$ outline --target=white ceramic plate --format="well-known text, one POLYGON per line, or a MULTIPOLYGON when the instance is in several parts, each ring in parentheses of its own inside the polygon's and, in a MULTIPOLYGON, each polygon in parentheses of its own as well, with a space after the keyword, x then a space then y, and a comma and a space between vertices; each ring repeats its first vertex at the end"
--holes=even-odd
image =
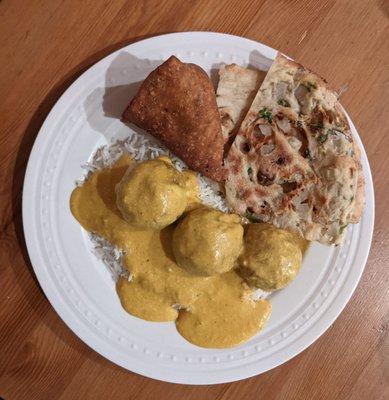
POLYGON ((150 323, 131 316, 122 309, 111 277, 104 265, 91 253, 91 245, 87 235, 72 216, 69 209, 69 197, 77 179, 83 176, 82 166, 98 147, 114 139, 126 137, 130 129, 119 121, 119 117, 126 104, 149 72, 172 54, 177 55, 181 60, 198 64, 213 75, 220 63, 234 63, 268 69, 276 54, 275 50, 257 42, 234 36, 205 32, 189 32, 159 36, 129 45, 103 59, 78 78, 57 102, 41 128, 30 157, 25 180, 23 199, 23 215, 25 235, 29 253, 35 272, 44 291, 57 312, 74 333, 93 349, 116 364, 143 375, 166 381, 189 384, 207 384, 234 381, 261 373, 283 363, 303 350, 318 338, 330 325, 343 309, 353 292, 361 275, 368 255, 373 231, 374 209, 373 185, 368 161, 357 132, 351 122, 353 133, 362 150, 362 160, 366 181, 366 207, 361 224, 349 227, 344 245, 337 248, 313 244, 306 255, 301 273, 290 286, 272 296, 273 312, 269 323, 262 332, 243 345, 231 349, 219 350, 202 349, 188 343, 176 331, 174 323, 150 323))

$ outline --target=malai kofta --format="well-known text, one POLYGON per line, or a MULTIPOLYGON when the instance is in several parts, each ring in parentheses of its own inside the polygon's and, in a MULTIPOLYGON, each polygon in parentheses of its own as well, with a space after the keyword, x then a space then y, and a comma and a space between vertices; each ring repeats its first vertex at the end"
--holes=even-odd
POLYGON ((176 169, 168 158, 164 157, 137 164, 133 167, 129 169, 116 187, 116 204, 123 217, 128 223, 136 225, 143 228, 161 229, 173 223, 186 209, 188 202, 185 179, 184 175, 176 169))
MULTIPOLYGON (((174 259, 173 248, 174 224, 163 229, 157 228, 165 225, 167 220, 161 220, 155 213, 152 219, 144 212, 154 212, 149 203, 154 200, 147 185, 151 182, 157 186, 158 182, 153 182, 153 176, 158 176, 161 184, 156 193, 164 193, 167 187, 174 186, 173 193, 183 190, 186 200, 180 195, 173 199, 170 195, 166 196, 167 202, 172 201, 175 205, 174 209, 160 207, 159 210, 169 209, 169 220, 173 220, 179 216, 183 209, 182 203, 186 203, 185 211, 190 216, 197 215, 198 220, 193 224, 200 229, 208 225, 213 235, 224 230, 233 250, 227 249, 224 241, 219 242, 208 233, 210 240, 216 242, 213 252, 227 252, 225 257, 229 268, 237 257, 242 244, 243 231, 237 216, 224 214, 213 210, 189 211, 201 205, 198 198, 199 187, 195 174, 190 171, 183 171, 184 184, 179 171, 171 171, 172 164, 165 157, 135 165, 128 156, 123 156, 111 167, 94 172, 83 185, 74 189, 70 201, 72 213, 85 229, 103 237, 123 251, 123 266, 128 272, 130 279, 125 275, 119 277, 116 287, 123 308, 132 315, 150 321, 175 321, 178 332, 194 345, 211 348, 221 348, 234 346, 246 341, 260 331, 270 316, 271 306, 268 300, 253 300, 253 291, 233 270, 210 276, 197 276, 178 266, 174 259), (124 193, 132 192, 138 195, 123 204, 117 199, 124 193), (132 215, 126 221, 118 207, 118 202, 125 216, 132 215), (116 194, 115 185, 120 188, 116 194)), ((196 250, 200 253, 206 251, 210 254, 207 258, 221 271, 222 267, 217 256, 209 249, 205 250, 203 237, 196 250)), ((185 237, 196 229, 190 228, 184 232, 185 237)))
POLYGON ((233 269, 243 246, 243 230, 240 217, 234 214, 226 214, 216 210, 204 207, 200 207, 188 213, 180 222, 173 234, 173 250, 177 264, 187 271, 198 276, 210 276, 223 273, 233 269))
POLYGON ((271 291, 285 287, 288 284, 295 278, 300 268, 302 260, 302 241, 293 234, 289 232, 264 223, 254 223, 247 225, 244 240, 245 244, 244 249, 239 259, 239 266, 237 270, 238 274, 252 287, 259 288, 265 291, 271 291))

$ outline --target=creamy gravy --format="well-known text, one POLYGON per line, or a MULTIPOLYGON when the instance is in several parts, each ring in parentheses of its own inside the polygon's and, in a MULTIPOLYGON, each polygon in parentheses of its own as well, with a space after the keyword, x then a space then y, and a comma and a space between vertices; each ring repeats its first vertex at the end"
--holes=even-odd
MULTIPOLYGON (((251 299, 252 292, 237 274, 232 271, 219 275, 207 277, 196 277, 184 271, 175 263, 171 243, 174 227, 170 226, 160 231, 141 229, 127 223, 122 217, 116 205, 115 186, 121 179, 132 161, 128 156, 123 156, 110 168, 95 172, 82 186, 75 188, 71 196, 70 204, 73 215, 86 230, 100 235, 125 252, 123 259, 124 266, 132 276, 131 280, 121 277, 117 283, 117 292, 124 309, 134 316, 150 321, 175 321, 177 329, 188 341, 199 346, 211 348, 221 348, 233 346, 246 341, 260 330, 270 315, 271 307, 269 302, 265 300, 255 301, 251 299)), ((193 200, 198 190, 194 173, 184 172, 191 200, 190 207, 193 207, 193 200)))

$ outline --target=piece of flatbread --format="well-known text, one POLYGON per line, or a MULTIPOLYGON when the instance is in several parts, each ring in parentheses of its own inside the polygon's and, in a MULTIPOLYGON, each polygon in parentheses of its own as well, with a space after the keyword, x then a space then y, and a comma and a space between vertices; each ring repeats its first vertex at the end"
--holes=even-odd
POLYGON ((219 81, 216 95, 221 121, 222 131, 223 137, 226 143, 225 148, 225 152, 227 153, 234 139, 238 129, 246 114, 261 84, 265 77, 266 72, 255 69, 250 69, 239 66, 235 64, 230 64, 221 66, 219 73, 219 81))
POLYGON ((204 70, 193 64, 183 63, 177 58, 172 56, 149 74, 132 100, 122 115, 124 121, 133 123, 146 130, 159 139, 175 154, 183 160, 190 168, 203 174, 217 181, 223 181, 224 171, 222 166, 224 143, 221 131, 220 120, 213 84, 204 70))
POLYGON ((253 102, 242 124, 225 161, 227 171, 226 186, 226 196, 228 204, 233 210, 254 220, 268 222, 278 227, 291 230, 308 240, 314 240, 328 244, 341 244, 346 225, 360 221, 364 203, 364 179, 360 161, 360 151, 351 134, 349 124, 335 92, 330 89, 325 81, 309 70, 279 54, 272 65, 253 102))

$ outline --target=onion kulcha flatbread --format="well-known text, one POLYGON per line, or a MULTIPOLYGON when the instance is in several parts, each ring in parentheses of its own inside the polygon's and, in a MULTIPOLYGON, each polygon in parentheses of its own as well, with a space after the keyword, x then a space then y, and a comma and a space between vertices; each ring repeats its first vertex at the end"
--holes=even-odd
POLYGON ((221 67, 219 71, 219 81, 216 95, 221 121, 223 137, 226 143, 225 150, 227 152, 234 139, 238 129, 251 105, 259 88, 265 77, 266 72, 258 70, 241 67, 235 64, 229 64, 221 67))
POLYGON ((241 126, 225 162, 227 171, 226 186, 226 196, 229 206, 241 215, 245 215, 251 220, 268 222, 278 227, 288 229, 297 233, 308 240, 314 240, 328 244, 340 244, 348 223, 357 223, 360 219, 364 204, 364 180, 360 160, 360 152, 351 134, 349 124, 335 92, 330 89, 324 80, 302 66, 278 54, 254 100, 241 126))
POLYGON ((222 165, 224 140, 222 136, 219 116, 213 84, 204 70, 196 65, 181 62, 178 58, 171 56, 167 61, 151 72, 142 84, 138 92, 122 115, 124 121, 133 123, 141 128, 146 130, 159 139, 176 155, 184 161, 190 168, 218 181, 223 180, 223 169, 222 165))

